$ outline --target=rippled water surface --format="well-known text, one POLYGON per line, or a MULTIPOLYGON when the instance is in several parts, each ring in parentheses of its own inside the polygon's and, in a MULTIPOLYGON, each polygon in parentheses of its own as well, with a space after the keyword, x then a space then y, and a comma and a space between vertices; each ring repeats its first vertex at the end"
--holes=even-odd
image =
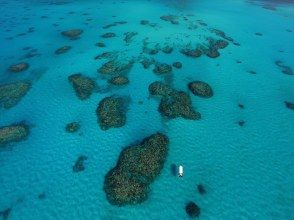
POLYGON ((178 220, 195 218, 204 219, 270 219, 287 220, 294 219, 294 71, 294 5, 292 1, 259 0, 194 0, 134 0, 116 1, 88 0, 82 1, 62 0, 50 1, 0 0, 0 219, 95 219, 110 220, 167 219, 178 220), (177 168, 180 164, 185 168, 183 178, 177 177, 177 168), (187 209, 188 202, 193 202, 195 209, 187 209))

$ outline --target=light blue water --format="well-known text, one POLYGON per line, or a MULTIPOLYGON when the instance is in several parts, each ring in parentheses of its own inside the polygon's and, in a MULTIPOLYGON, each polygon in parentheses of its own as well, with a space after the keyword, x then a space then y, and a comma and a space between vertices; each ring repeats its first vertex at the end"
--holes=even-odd
POLYGON ((286 65, 293 69, 294 57, 294 4, 272 1, 265 2, 236 0, 216 1, 143 1, 56 1, 63 4, 51 4, 55 1, 17 1, 0 0, 0 60, 0 85, 22 79, 33 80, 32 89, 17 105, 9 109, 0 109, 0 127, 25 120, 31 126, 29 138, 0 148, 0 211, 11 208, 8 219, 185 219, 189 218, 185 211, 185 204, 189 201, 195 201, 201 209, 200 219, 294 219, 294 122, 294 111, 285 106, 284 101, 294 102, 294 76, 282 73, 274 61, 281 60, 286 65), (139 205, 119 207, 110 205, 103 190, 104 176, 115 164, 122 149, 158 131, 165 133, 170 139, 168 156, 161 174, 152 184, 148 200, 139 205), (124 87, 105 90, 107 83, 97 71, 105 60, 94 60, 95 56, 106 51, 119 51, 121 58, 139 56, 142 48, 142 40, 148 37, 149 42, 174 45, 173 54, 159 53, 152 58, 170 64, 175 61, 182 61, 183 69, 174 69, 172 75, 165 78, 154 74, 151 69, 144 69, 140 63, 135 63, 129 75, 130 84, 124 87), (194 107, 203 115, 201 120, 193 121, 180 118, 169 120, 163 119, 157 110, 158 100, 150 97, 147 86, 157 80, 169 82, 175 89, 188 91, 187 84, 194 80, 202 80, 210 84, 214 91, 214 96, 208 100, 190 94, 194 107), (100 129, 95 112, 99 101, 112 94, 117 94, 130 98, 125 126, 104 131, 100 129), (220 51, 220 57, 213 59, 203 56, 199 58, 188 58, 177 51, 188 42, 195 44, 203 42, 207 36, 215 36, 209 28, 219 28, 241 45, 239 47, 230 42, 228 47, 220 51), (84 102, 78 99, 67 77, 77 71, 95 79, 100 89, 84 102), (26 71, 12 74, 6 69, 12 64, 18 63, 27 52, 21 49, 28 46, 37 49, 38 56, 21 60, 30 63, 30 68, 26 71), (72 41, 62 36, 59 32, 77 27, 84 31, 79 40, 72 41), (72 172, 72 167, 79 155, 86 155, 85 171, 77 173, 72 172), (172 163, 184 165, 185 177, 181 179, 171 174, 170 167, 172 163), (75 134, 65 133, 65 124, 78 120, 81 124, 81 130, 75 134), (180 17, 180 25, 173 25, 160 19, 161 15, 175 14, 180 17), (123 40, 123 32, 134 31, 139 32, 130 45, 126 46, 123 40), (55 55, 54 50, 65 45, 73 46, 71 51, 61 55, 55 55), (101 27, 116 21, 128 22, 105 30, 101 27), (112 31, 118 36, 111 39, 101 39, 100 35, 112 31), (198 183, 204 184, 207 193, 201 196, 197 191, 198 183), (144 19, 157 24, 155 28, 139 24, 144 19), (21 36, 16 35, 27 31, 29 27, 34 27, 34 32, 21 36), (94 43, 105 41, 106 48, 97 48, 94 43), (197 29, 188 29, 190 22, 197 24, 197 29), (196 20, 201 20, 209 26, 198 25, 196 20), (237 125, 240 120, 246 121, 243 127, 237 125), (46 195, 44 199, 37 198, 42 192, 46 195), (243 104, 246 108, 240 109, 237 104, 243 104), (183 21, 185 15, 189 21, 183 21), (255 70, 256 74, 248 73, 255 70))

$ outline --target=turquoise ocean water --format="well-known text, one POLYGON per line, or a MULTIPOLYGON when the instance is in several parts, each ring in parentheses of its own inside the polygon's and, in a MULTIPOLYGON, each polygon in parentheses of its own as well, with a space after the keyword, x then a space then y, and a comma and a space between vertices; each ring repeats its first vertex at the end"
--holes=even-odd
POLYGON ((202 209, 199 219, 272 219, 294 220, 294 75, 294 5, 291 1, 217 0, 161 0, 132 0, 118 1, 86 0, 82 1, 24 0, 0 0, 0 85, 26 80, 32 83, 31 88, 16 105, 8 109, 0 108, 0 127, 22 122, 28 124, 30 132, 26 139, 0 146, 0 219, 89 219, 116 220, 163 219, 182 220, 190 218, 185 211, 185 205, 192 200, 202 209), (124 148, 138 142, 156 132, 163 132, 169 139, 169 150, 163 169, 151 185, 147 200, 141 204, 118 207, 109 203, 103 188, 105 175, 116 163, 119 155, 124 148), (202 116, 200 120, 188 120, 180 117, 173 119, 162 117, 158 111, 159 99, 151 97, 147 88, 153 81, 162 81, 175 89, 187 92, 191 97, 192 105, 202 116), (101 99, 113 95, 124 97, 128 102, 126 109, 126 123, 122 127, 102 130, 97 122, 96 109, 101 99), (122 86, 110 86, 106 78, 96 71, 107 59, 94 59, 98 54, 115 51, 120 60, 135 59, 133 66, 128 73, 129 84, 122 86), (203 55, 197 58, 188 57, 179 52, 184 45, 204 44, 209 36, 222 40, 224 36, 214 34, 213 29, 221 30, 232 39, 226 48, 219 50, 220 56, 214 59, 203 55), (90 98, 80 101, 67 77, 75 73, 80 73, 94 80, 97 85, 90 98), (158 62, 171 64, 176 61, 182 62, 182 69, 173 68, 171 73, 160 75, 153 74, 152 68, 144 69, 138 59, 143 57, 152 58, 158 62), (207 99, 195 96, 187 88, 188 83, 196 80, 207 82, 213 89, 213 97, 207 99), (144 40, 149 42, 149 46, 173 46, 173 52, 169 54, 159 51, 155 56, 141 52, 144 40), (60 33, 70 29, 80 29, 84 32, 74 41, 60 33), (20 62, 27 62, 30 68, 17 73, 9 71, 9 67, 20 62), (73 166, 80 155, 85 155, 84 170, 80 172, 73 172, 73 166), (172 175, 171 164, 184 165, 184 178, 172 175), (65 125, 72 121, 80 122, 80 129, 75 133, 65 132, 65 125), (123 39, 125 32, 137 32, 128 45, 123 39), (72 47, 67 53, 57 55, 54 50, 66 45, 72 47), (159 18, 170 14, 178 22, 174 24, 159 18), (197 184, 202 184, 207 192, 202 196, 197 190, 197 184), (112 38, 101 38, 108 31, 117 34, 112 38), (114 22, 122 22, 108 28, 102 28, 114 22), (98 42, 105 42, 105 47, 94 46, 98 42), (148 25, 141 25, 140 20, 149 20, 148 25), (292 103, 292 108, 288 106, 284 102, 292 103))

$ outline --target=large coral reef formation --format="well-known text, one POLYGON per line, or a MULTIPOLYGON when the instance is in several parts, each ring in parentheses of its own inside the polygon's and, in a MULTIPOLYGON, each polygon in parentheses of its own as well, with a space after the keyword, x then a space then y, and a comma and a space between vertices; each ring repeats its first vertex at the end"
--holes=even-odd
POLYGON ((116 166, 107 173, 104 184, 104 189, 107 199, 111 204, 121 206, 133 204, 138 204, 143 202, 148 198, 149 186, 156 178, 160 173, 163 167, 168 151, 168 144, 169 142, 168 137, 161 133, 156 133, 144 139, 139 145, 128 147, 121 152, 116 166))

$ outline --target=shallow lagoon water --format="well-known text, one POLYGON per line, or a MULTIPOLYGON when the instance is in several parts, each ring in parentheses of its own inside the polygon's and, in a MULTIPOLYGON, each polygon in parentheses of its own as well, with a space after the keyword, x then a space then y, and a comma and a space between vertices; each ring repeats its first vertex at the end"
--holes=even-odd
POLYGON ((1 85, 21 80, 32 81, 32 88, 14 107, 0 110, 0 127, 24 121, 30 128, 29 136, 23 141, 11 143, 0 148, 0 210, 2 218, 17 219, 189 219, 184 206, 191 200, 201 208, 200 219, 294 219, 294 205, 293 146, 294 140, 293 109, 287 108, 284 102, 294 102, 294 75, 284 74, 275 61, 282 61, 284 65, 293 70, 294 56, 294 5, 286 1, 187 1, 69 1, 1 1, 0 74, 1 85), (167 135, 169 139, 169 151, 161 173, 151 185, 148 199, 140 204, 120 207, 112 205, 107 201, 103 186, 106 173, 115 166, 120 152, 125 148, 158 131, 167 135), (149 96, 148 85, 157 80, 167 83, 175 89, 185 91, 190 95, 193 107, 201 113, 201 119, 196 121, 177 118, 172 120, 162 117, 158 111, 159 99, 149 96), (95 112, 98 104, 105 96, 119 95, 128 100, 126 112, 126 125, 104 131, 99 126, 95 112), (96 71, 107 60, 94 60, 95 56, 108 51, 117 51, 120 59, 134 59, 134 65, 127 75, 130 83, 123 87, 109 86, 106 78, 96 71), (214 28, 220 30, 233 39, 226 48, 219 50, 220 57, 210 58, 204 55, 197 58, 186 57, 178 51, 189 42, 193 45, 205 42, 207 37, 222 38, 210 31, 214 28), (67 77, 78 72, 95 80, 97 87, 89 99, 79 100, 67 77), (171 64, 179 60, 183 66, 166 75, 157 75, 152 72, 153 66, 145 70, 139 62, 142 57, 152 58, 160 62, 171 64), (213 97, 206 99, 194 95, 188 90, 187 83, 196 80, 206 81, 213 89, 213 97), (147 38, 150 46, 158 44, 173 46, 173 52, 167 55, 161 51, 155 55, 142 53, 143 41, 147 38), (59 34, 74 27, 84 30, 79 39, 73 41, 59 34), (25 61, 30 65, 27 70, 12 74, 8 69, 10 65, 25 61), (183 164, 185 173, 183 178, 175 177, 171 171, 171 164, 183 164), (85 170, 73 173, 73 166, 80 155, 88 156, 84 162, 85 170), (77 133, 66 133, 65 125, 77 120, 81 127, 77 133), (172 24, 159 18, 165 15, 175 15, 180 24, 172 24), (137 32, 129 46, 123 41, 125 32, 137 32), (55 50, 66 45, 73 47, 67 53, 56 55, 55 50), (103 26, 124 20, 128 23, 103 29, 103 26), (205 186, 206 194, 200 195, 197 190, 199 183, 205 186), (116 33, 116 37, 104 39, 100 36, 108 32, 116 33), (107 47, 101 48, 94 45, 98 42, 104 42, 107 47), (140 20, 147 20, 154 25, 141 25, 140 20), (23 57, 30 52, 36 55, 29 58, 23 57), (240 120, 245 122, 243 126, 239 126, 240 120), (9 208, 8 215, 3 214, 9 208))

